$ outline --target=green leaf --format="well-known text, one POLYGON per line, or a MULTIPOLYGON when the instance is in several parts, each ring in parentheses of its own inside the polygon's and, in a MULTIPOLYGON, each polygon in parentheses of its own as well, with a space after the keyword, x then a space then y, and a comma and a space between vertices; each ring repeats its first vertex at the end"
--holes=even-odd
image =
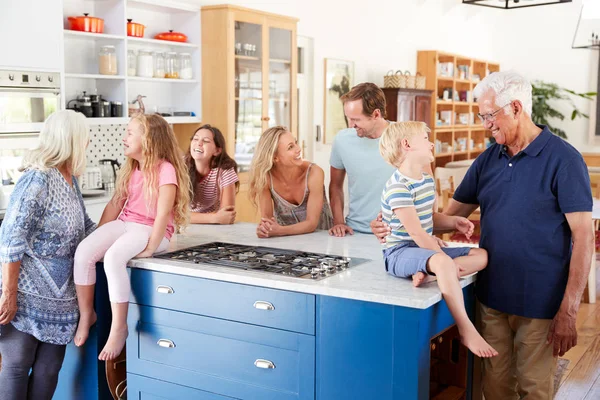
POLYGON ((572 112, 571 116, 571 120, 573 120, 577 117, 578 113, 578 112, 575 108, 572 112))

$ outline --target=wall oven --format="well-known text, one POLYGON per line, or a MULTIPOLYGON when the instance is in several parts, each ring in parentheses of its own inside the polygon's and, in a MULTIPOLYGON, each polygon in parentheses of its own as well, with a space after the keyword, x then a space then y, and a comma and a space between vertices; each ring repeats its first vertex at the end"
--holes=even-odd
POLYGON ((0 137, 8 135, 28 136, 41 130, 43 123, 48 116, 61 108, 60 74, 55 72, 42 72, 7 70, 0 70, 0 137))

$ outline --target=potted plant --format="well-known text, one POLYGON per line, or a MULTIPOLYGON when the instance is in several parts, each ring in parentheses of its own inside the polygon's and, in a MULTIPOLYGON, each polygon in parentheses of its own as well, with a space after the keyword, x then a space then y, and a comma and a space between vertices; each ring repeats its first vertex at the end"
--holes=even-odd
POLYGON ((532 97, 533 102, 532 113, 532 119, 534 123, 548 126, 551 131, 558 136, 567 139, 567 136, 564 130, 552 125, 551 120, 554 119, 564 120, 566 116, 549 104, 555 100, 564 100, 570 102, 573 109, 571 113, 571 120, 580 117, 589 118, 589 116, 578 109, 571 96, 575 96, 589 100, 592 100, 597 94, 596 92, 578 93, 568 89, 563 88, 553 83, 549 83, 541 81, 535 81, 531 83, 533 88, 532 97))

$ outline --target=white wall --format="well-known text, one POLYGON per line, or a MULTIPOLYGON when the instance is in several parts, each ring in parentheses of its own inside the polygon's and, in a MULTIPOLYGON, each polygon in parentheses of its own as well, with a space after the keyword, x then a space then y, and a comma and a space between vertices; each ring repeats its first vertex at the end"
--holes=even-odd
MULTIPOLYGON (((233 4, 299 18, 298 34, 313 37, 315 50, 315 124, 323 124, 323 58, 338 58, 355 61, 355 82, 370 81, 382 85, 385 72, 391 69, 408 69, 415 73, 417 51, 431 49, 441 50, 500 63, 503 70, 514 69, 523 73, 530 79, 542 79, 578 91, 595 91, 598 53, 590 50, 571 50, 571 44, 581 6, 581 0, 566 4, 536 7, 518 10, 500 10, 464 5, 458 0, 386 0, 378 4, 361 0, 286 0, 272 1, 250 0, 228 0, 233 4)), ((556 123, 567 131, 571 143, 581 151, 600 150, 588 144, 589 121, 584 119, 556 123)), ((315 146, 315 161, 329 173, 328 159, 331 146, 317 142, 315 146)), ((593 111, 590 102, 577 101, 584 113, 593 111)), ((190 0, 202 5, 223 3, 222 1, 202 0, 190 0)), ((565 109, 570 116, 568 107, 557 105, 561 109, 565 109)))

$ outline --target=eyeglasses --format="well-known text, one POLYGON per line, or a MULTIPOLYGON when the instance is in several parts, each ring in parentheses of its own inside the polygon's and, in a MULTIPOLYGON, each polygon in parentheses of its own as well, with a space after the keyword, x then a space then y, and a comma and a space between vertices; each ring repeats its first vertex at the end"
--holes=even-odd
POLYGON ((493 112, 485 114, 477 114, 483 124, 485 124, 486 121, 491 122, 495 121, 496 117, 497 114, 508 105, 512 104, 512 101, 511 101, 493 112))

